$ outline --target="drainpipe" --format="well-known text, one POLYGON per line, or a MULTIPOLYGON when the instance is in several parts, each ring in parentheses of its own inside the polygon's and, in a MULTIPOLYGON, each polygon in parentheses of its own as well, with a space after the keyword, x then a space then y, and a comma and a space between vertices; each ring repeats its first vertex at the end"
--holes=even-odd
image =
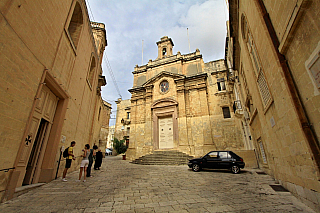
POLYGON ((300 125, 307 140, 310 149, 312 154, 313 159, 317 167, 318 171, 318 176, 320 171, 320 150, 318 141, 316 136, 312 129, 309 121, 304 107, 300 97, 289 67, 286 60, 285 56, 280 53, 278 49, 280 43, 274 29, 268 13, 262 0, 257 0, 258 5, 263 17, 264 21, 273 44, 274 50, 277 54, 278 59, 280 63, 285 79, 294 107, 299 119, 300 125))

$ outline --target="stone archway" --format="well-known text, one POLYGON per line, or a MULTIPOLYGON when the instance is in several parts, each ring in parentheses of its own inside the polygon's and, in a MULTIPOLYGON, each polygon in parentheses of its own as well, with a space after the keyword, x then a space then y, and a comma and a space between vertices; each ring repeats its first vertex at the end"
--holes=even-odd
POLYGON ((164 98, 166 99, 161 99, 154 102, 151 107, 152 111, 153 121, 153 143, 154 149, 170 149, 178 147, 178 126, 177 117, 178 119, 177 110, 178 102, 173 99, 169 98, 164 98))

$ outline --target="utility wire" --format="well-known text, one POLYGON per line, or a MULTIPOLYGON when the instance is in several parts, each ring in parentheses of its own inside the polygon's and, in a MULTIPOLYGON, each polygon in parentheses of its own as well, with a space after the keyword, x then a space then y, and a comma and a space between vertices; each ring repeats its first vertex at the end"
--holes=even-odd
POLYGON ((89 0, 86 0, 89 10, 91 14, 92 20, 93 21, 95 22, 93 14, 89 3, 89 0))
POLYGON ((110 63, 106 54, 105 53, 103 58, 108 71, 112 79, 114 85, 118 93, 118 94, 122 100, 122 97, 120 93, 120 90, 119 89, 113 73, 110 63))
POLYGON ((110 104, 116 101, 117 100, 109 100, 102 96, 102 98, 104 101, 111 102, 110 104))

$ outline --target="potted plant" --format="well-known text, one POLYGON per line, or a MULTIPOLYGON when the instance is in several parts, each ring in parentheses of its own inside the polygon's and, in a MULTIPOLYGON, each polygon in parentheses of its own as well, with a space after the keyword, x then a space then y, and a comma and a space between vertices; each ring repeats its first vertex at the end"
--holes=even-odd
MULTIPOLYGON (((126 153, 124 152, 126 152, 128 147, 126 146, 124 142, 126 141, 124 140, 120 140, 120 141, 116 138, 114 138, 114 141, 113 146, 117 153, 120 154, 126 153)), ((126 160, 126 155, 124 154, 123 156, 123 160, 126 160)))

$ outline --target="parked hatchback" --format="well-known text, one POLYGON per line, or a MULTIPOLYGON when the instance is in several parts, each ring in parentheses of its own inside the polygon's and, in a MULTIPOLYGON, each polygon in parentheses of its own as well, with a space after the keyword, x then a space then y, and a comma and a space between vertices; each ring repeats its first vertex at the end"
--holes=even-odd
POLYGON ((188 166, 195 172, 199 172, 200 170, 204 168, 215 169, 230 169, 232 173, 236 174, 240 172, 240 168, 244 168, 245 164, 242 158, 231 151, 212 151, 203 156, 204 157, 189 160, 188 166))

